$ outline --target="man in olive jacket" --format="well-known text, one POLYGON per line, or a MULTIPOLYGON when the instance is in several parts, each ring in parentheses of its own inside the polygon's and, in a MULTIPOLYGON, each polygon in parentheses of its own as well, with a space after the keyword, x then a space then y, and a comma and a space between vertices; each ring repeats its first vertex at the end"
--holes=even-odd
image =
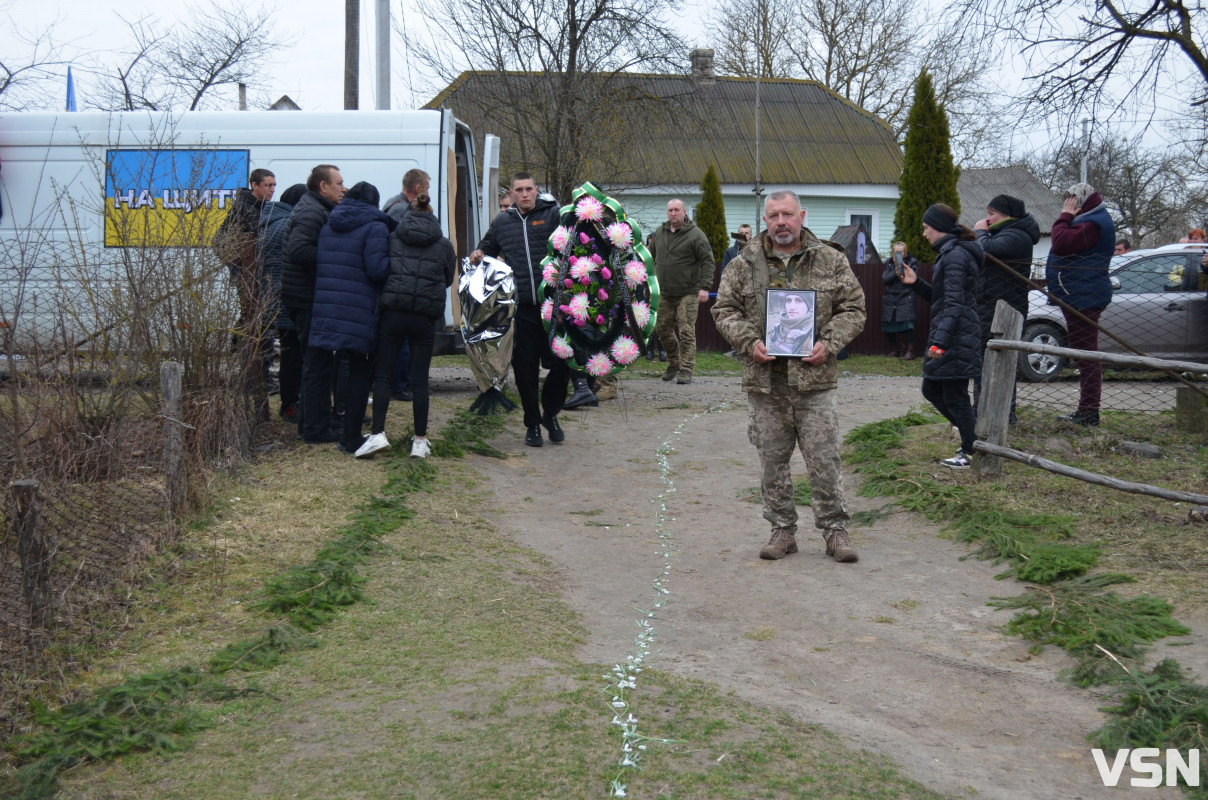
POLYGON ((804 226, 804 214, 797 196, 789 191, 777 191, 766 197, 764 208, 765 231, 757 235, 724 270, 713 314, 717 329, 734 348, 743 367, 743 387, 750 407, 749 438, 760 454, 764 516, 772 525, 772 538, 759 554, 762 559, 778 559, 798 551, 796 540, 797 519, 790 468, 794 448, 800 447, 810 477, 815 525, 822 532, 828 555, 838 562, 855 562, 859 558, 845 530, 849 517, 842 483, 835 395, 838 352, 862 331, 866 318, 864 293, 843 253, 820 241, 804 226), (764 342, 768 288, 815 290, 815 346, 805 358, 770 357, 764 342))
POLYGON ((668 367, 661 379, 669 381, 676 377, 678 384, 691 384, 695 363, 695 326, 700 304, 708 302, 715 267, 711 246, 705 233, 687 218, 684 203, 679 199, 673 199, 667 203, 667 222, 660 226, 651 237, 649 247, 654 259, 660 294, 657 322, 657 334, 667 354, 668 367))

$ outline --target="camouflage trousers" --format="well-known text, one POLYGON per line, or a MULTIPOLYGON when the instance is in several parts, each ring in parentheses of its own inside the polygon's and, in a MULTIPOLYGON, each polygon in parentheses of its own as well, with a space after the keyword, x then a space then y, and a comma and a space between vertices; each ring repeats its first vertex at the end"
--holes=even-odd
POLYGON ((800 393, 787 385, 785 375, 773 372, 771 394, 748 393, 749 415, 748 437, 759 453, 762 468, 761 485, 765 517, 774 527, 795 530, 798 517, 795 503, 790 464, 795 448, 800 448, 812 487, 812 505, 816 527, 821 530, 834 527, 846 528, 849 516, 842 483, 837 416, 835 406, 835 389, 800 393))
POLYGON ((695 367, 696 344, 695 328, 700 305, 698 295, 694 293, 690 295, 678 296, 663 295, 660 299, 656 327, 659 339, 667 354, 668 368, 678 368, 679 374, 691 376, 695 367))

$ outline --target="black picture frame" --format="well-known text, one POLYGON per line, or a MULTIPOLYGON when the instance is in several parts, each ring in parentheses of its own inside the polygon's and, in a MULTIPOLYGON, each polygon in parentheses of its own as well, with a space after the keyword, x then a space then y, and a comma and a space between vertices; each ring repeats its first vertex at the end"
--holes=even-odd
POLYGON ((764 341, 769 355, 786 358, 803 358, 809 355, 815 344, 816 292, 811 290, 779 289, 771 288, 767 290, 764 341), (790 306, 797 309, 799 302, 804 302, 808 311, 808 322, 800 325, 792 324, 799 322, 799 316, 789 319, 790 306))

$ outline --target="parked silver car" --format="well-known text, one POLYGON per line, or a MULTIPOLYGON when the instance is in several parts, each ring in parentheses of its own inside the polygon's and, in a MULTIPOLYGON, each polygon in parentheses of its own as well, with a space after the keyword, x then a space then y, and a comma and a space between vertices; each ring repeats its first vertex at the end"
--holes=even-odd
MULTIPOLYGON (((1138 251, 1114 257, 1110 266, 1113 300, 1098 321, 1104 329, 1112 332, 1149 356, 1208 363, 1208 277, 1199 271, 1200 260, 1208 249, 1205 244, 1179 244, 1138 251)), ((1042 293, 1034 291, 1029 294, 1029 311, 1022 337, 1024 341, 1065 347, 1068 343, 1065 321, 1059 306, 1050 303, 1042 293)), ((1020 353, 1017 372, 1022 379, 1037 382, 1055 380, 1069 366, 1068 359, 1051 355, 1020 353)), ((1131 352, 1109 336, 1100 332, 1099 345, 1101 351, 1119 353, 1131 352)))

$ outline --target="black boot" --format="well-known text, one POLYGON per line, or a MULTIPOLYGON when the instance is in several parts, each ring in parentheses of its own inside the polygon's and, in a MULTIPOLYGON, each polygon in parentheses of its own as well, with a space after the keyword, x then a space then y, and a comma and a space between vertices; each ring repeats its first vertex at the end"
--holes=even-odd
POLYGON ((563 408, 568 409, 572 409, 583 406, 598 406, 599 402, 597 397, 591 389, 587 377, 573 377, 574 394, 563 403, 563 408))

